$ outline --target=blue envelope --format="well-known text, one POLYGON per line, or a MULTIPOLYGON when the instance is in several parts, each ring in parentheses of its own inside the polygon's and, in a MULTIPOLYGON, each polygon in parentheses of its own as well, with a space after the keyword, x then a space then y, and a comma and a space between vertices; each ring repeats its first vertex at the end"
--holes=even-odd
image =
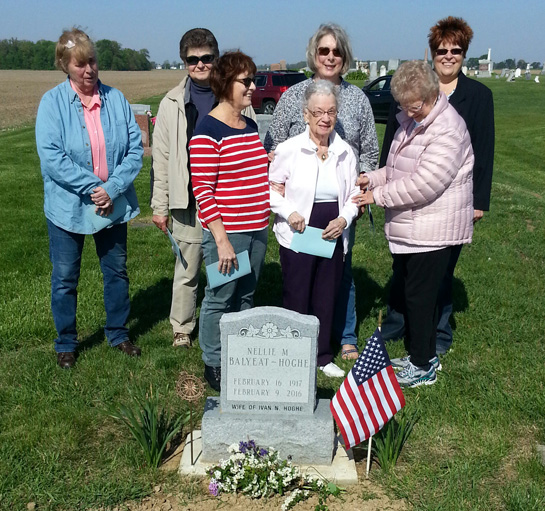
POLYGON ((337 240, 326 240, 322 239, 323 230, 313 227, 307 226, 303 232, 304 233, 295 232, 290 246, 290 249, 294 251, 331 259, 336 245, 337 240))
POLYGON ((170 230, 167 227, 167 235, 170 241, 174 255, 179 258, 182 265, 183 265, 184 269, 187 269, 187 263, 184 259, 181 253, 181 251, 179 247, 170 230))
POLYGON ((96 205, 92 204, 87 206, 86 214, 93 227, 98 231, 110 226, 118 219, 124 217, 127 212, 130 208, 128 201, 124 195, 120 195, 114 202, 114 210, 109 216, 102 216, 95 212, 96 205))
POLYGON ((238 270, 236 270, 233 265, 229 274, 224 274, 218 271, 218 263, 217 261, 206 266, 207 275, 210 288, 214 288, 241 277, 250 273, 251 269, 249 259, 248 251, 246 250, 236 255, 238 263, 238 270))

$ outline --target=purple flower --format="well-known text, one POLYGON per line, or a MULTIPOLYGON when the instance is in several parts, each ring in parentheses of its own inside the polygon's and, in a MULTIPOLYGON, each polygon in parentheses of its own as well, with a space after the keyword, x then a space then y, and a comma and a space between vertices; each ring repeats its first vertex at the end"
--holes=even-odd
POLYGON ((254 440, 250 440, 248 443, 248 447, 252 449, 255 449, 256 447, 255 441, 254 440))
POLYGON ((259 456, 262 457, 266 456, 268 453, 269 452, 265 449, 261 448, 259 451, 259 456))
POLYGON ((239 444, 239 451, 244 454, 246 453, 248 445, 244 442, 242 440, 239 444))
POLYGON ((218 496, 219 492, 218 484, 217 483, 215 479, 212 479, 209 485, 208 490, 209 488, 209 493, 214 496, 218 496))

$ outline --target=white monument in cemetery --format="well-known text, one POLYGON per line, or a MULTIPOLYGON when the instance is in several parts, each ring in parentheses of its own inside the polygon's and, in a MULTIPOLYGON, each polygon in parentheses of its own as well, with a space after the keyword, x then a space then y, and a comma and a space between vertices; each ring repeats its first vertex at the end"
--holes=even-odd
POLYGON ((365 61, 358 60, 356 57, 355 61, 356 71, 361 71, 365 73, 369 73, 368 63, 365 61))
POLYGON ((387 72, 394 71, 396 71, 399 66, 399 59, 389 59, 387 72))
POLYGON ((380 75, 378 76, 382 76, 386 75, 386 67, 385 65, 381 65, 380 70, 380 75))
POLYGON ((514 77, 517 78, 521 76, 521 69, 519 68, 518 67, 515 71, 514 77))
POLYGON ((491 50, 489 47, 488 52, 488 54, 487 59, 483 59, 479 60, 479 76, 480 78, 484 78, 491 77, 493 69, 493 64, 491 60, 491 50))
POLYGON ((378 77, 377 72, 377 62, 375 61, 371 61, 370 64, 370 74, 369 79, 372 80, 373 80, 378 77))

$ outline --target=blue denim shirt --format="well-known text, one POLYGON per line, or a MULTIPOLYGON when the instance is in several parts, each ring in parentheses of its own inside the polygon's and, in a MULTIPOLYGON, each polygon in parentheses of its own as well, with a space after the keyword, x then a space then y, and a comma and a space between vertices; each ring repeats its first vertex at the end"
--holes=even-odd
POLYGON ((97 186, 102 186, 113 201, 123 193, 129 204, 124 214, 113 223, 124 223, 138 215, 139 211, 137 198, 133 183, 142 166, 143 151, 140 128, 136 122, 129 104, 121 92, 98 81, 101 102, 100 117, 105 140, 108 178, 105 183, 93 173, 90 141, 84 118, 83 107, 78 95, 72 88, 68 79, 43 95, 39 106, 36 123, 36 139, 44 185, 44 209, 47 219, 57 226, 70 232, 85 234, 91 234, 97 231, 86 213, 93 205, 90 195, 97 186))

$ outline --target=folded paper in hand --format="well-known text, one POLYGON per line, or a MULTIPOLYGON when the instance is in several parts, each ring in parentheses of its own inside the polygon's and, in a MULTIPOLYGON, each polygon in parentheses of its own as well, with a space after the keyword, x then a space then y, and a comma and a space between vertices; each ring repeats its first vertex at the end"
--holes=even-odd
POLYGON ((99 211, 95 213, 96 207, 94 204, 87 206, 86 214, 94 229, 98 231, 110 226, 118 219, 124 217, 130 207, 125 195, 120 195, 114 202, 113 212, 107 216, 101 216, 99 211))
POLYGON ((246 250, 236 255, 238 263, 238 269, 235 269, 234 265, 231 266, 231 270, 229 274, 223 274, 218 269, 218 263, 217 261, 206 266, 206 270, 210 287, 210 288, 214 288, 241 277, 250 273, 251 269, 249 259, 248 251, 246 250))
POLYGON ((307 226, 303 232, 304 233, 295 232, 290 246, 291 250, 316 256, 327 258, 332 258, 337 240, 324 240, 322 237, 323 230, 313 227, 307 226))

